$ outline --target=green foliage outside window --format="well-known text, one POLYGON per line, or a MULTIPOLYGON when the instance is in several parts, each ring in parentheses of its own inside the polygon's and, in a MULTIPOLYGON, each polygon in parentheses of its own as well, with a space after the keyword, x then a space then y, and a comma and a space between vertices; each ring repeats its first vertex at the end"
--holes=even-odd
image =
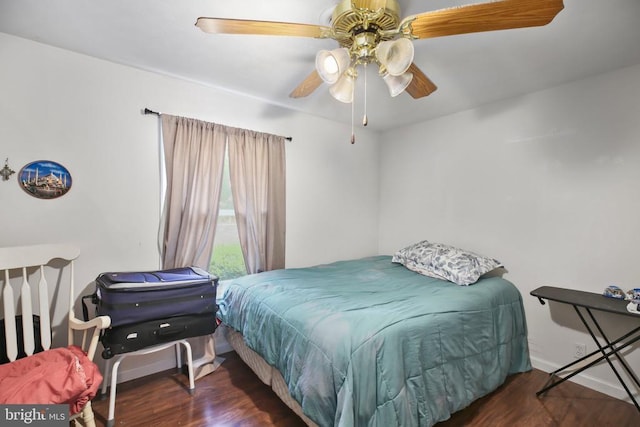
POLYGON ((239 241, 229 174, 228 158, 225 153, 224 168, 219 207, 219 214, 216 229, 215 241, 209 271, 219 277, 220 280, 226 280, 246 275, 246 270, 242 253, 239 241))
POLYGON ((217 276, 222 280, 231 279, 246 275, 246 271, 242 254, 240 243, 232 244, 225 244, 215 245, 209 271, 217 276))

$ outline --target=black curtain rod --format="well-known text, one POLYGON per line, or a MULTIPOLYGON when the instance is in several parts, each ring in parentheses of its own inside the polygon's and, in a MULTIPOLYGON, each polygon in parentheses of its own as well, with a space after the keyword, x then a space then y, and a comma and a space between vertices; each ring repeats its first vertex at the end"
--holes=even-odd
MULTIPOLYGON (((158 112, 148 109, 150 108, 145 108, 142 112, 146 115, 152 114, 153 115, 160 116, 161 114, 162 113, 158 112)), ((292 141, 292 137, 283 137, 288 141, 292 141)))

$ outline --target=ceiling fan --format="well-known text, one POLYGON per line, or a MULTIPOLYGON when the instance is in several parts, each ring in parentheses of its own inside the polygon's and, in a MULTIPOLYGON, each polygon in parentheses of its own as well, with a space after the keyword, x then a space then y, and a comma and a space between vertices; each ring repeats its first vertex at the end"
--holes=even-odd
POLYGON ((502 0, 442 9, 409 16, 400 20, 400 9, 397 0, 341 0, 333 11, 330 27, 310 24, 203 17, 198 18, 195 25, 204 32, 217 34, 277 35, 335 39, 340 47, 331 51, 321 50, 316 57, 316 69, 290 93, 290 97, 296 98, 308 96, 324 82, 331 84, 330 93, 341 102, 352 102, 354 83, 359 65, 376 64, 393 97, 406 90, 414 99, 429 95, 438 88, 413 62, 413 39, 431 38, 461 34, 547 25, 563 8, 563 0, 502 0))

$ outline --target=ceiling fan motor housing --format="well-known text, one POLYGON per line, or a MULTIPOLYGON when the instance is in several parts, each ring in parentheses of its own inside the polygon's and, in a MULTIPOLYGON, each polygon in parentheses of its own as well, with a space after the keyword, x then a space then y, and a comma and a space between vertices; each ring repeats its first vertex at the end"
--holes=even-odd
POLYGON ((360 63, 367 63, 376 62, 375 49, 379 42, 393 39, 387 34, 397 29, 400 21, 400 9, 396 0, 343 0, 335 7, 332 17, 332 28, 338 37, 336 39, 341 46, 349 49, 354 60, 360 63))

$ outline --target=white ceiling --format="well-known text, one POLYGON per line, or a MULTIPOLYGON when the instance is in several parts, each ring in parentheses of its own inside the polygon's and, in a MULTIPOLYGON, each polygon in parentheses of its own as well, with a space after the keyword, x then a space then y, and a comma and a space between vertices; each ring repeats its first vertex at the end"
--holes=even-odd
MULTIPOLYGON (((347 123, 351 121, 350 106, 333 100, 324 84, 307 98, 293 99, 287 96, 313 69, 315 54, 320 49, 337 47, 336 41, 280 36, 215 35, 204 33, 193 25, 199 16, 294 22, 327 25, 327 13, 338 0, 164 0, 0 0, 0 31, 10 34, 130 66, 183 78, 259 98, 276 105, 347 123)), ((392 99, 373 66, 368 69, 367 111, 371 129, 386 130, 467 109, 486 103, 550 87, 592 75, 640 63, 640 0, 564 0, 564 9, 548 26, 418 40, 414 41, 415 63, 438 87, 438 91, 416 101, 406 93, 392 99)), ((477 0, 399 0, 403 17, 411 14, 483 1, 477 0)), ((362 113, 364 95, 361 74, 355 107, 357 116, 362 113)))

